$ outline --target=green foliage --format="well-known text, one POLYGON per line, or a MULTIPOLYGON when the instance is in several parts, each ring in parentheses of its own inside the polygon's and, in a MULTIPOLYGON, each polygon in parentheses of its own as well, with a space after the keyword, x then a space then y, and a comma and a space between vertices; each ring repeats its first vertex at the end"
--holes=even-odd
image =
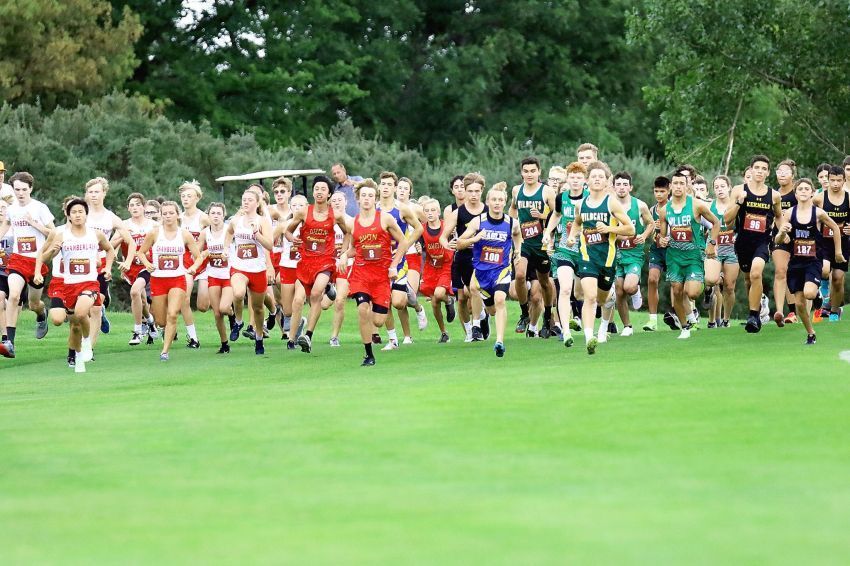
POLYGON ((847 2, 796 2, 792 0, 757 0, 733 5, 706 0, 648 0, 634 10, 629 22, 630 36, 635 44, 655 49, 659 56, 644 95, 651 108, 661 114, 659 137, 670 160, 693 161, 718 168, 725 160, 730 130, 734 130, 736 151, 731 162, 733 170, 742 168, 753 153, 766 153, 778 159, 790 156, 811 167, 824 160, 840 161, 850 150, 850 140, 847 136, 850 112, 850 90, 846 78, 850 43, 841 39, 840 28, 850 16, 847 2))
POLYGON ((138 63, 134 56, 134 43, 142 31, 138 16, 128 9, 123 9, 113 21, 109 2, 102 0, 29 0, 21 2, 2 2, 0 8, 0 98, 9 103, 39 102, 46 108, 88 100, 101 95, 123 84, 138 63))

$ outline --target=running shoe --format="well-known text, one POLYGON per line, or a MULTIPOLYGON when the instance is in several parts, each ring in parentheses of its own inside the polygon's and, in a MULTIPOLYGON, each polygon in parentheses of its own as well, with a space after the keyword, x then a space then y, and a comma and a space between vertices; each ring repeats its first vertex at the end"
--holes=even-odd
POLYGON ((526 337, 529 338, 537 338, 538 334, 537 330, 533 330, 529 328, 527 328, 526 333, 526 337))
POLYGON ((777 311, 773 316, 773 319, 777 326, 781 328, 784 327, 785 323, 785 318, 782 313, 777 311))
POLYGON ((719 325, 713 321, 707 323, 707 328, 709 329, 713 329, 717 327, 719 325))
POLYGON ((328 298, 330 300, 334 302, 337 296, 337 292, 334 284, 332 283, 328 283, 325 290, 325 294, 328 298))
POLYGON ((595 354, 597 346, 598 346, 598 341, 596 338, 592 338, 587 342, 586 347, 587 351, 589 355, 591 355, 595 354))
POLYGON ((759 319, 754 315, 750 315, 747 319, 745 326, 746 331, 749 333, 758 333, 762 327, 759 323, 759 319))
POLYGON ((829 321, 832 322, 836 322, 840 321, 841 315, 842 313, 840 308, 838 312, 830 312, 829 317, 829 321))
POLYGON ((759 318, 760 324, 763 324, 769 322, 770 318, 769 301, 767 295, 763 294, 760 300, 760 305, 759 318))
POLYGON ((303 333, 307 322, 307 318, 302 316, 301 320, 299 324, 296 332, 296 336, 297 336, 303 333))
POLYGON ((388 341, 386 345, 382 348, 382 351, 387 351, 396 350, 400 347, 399 346, 397 339, 388 339, 388 341))
POLYGON ((409 345, 413 344, 413 342, 412 337, 409 336, 405 336, 402 342, 402 345, 409 345))
POLYGON ((267 317, 264 328, 267 330, 271 330, 275 327, 276 321, 277 310, 273 311, 275 312, 270 313, 267 317))
POLYGON ((331 337, 329 341, 329 346, 332 347, 340 347, 340 343, 338 337, 331 337))
POLYGON ((186 347, 190 349, 199 349, 200 345, 198 341, 189 337, 187 337, 187 342, 186 347))
POLYGON ((76 364, 76 357, 75 352, 74 354, 69 354, 67 357, 68 368, 74 368, 76 364))
POLYGON ((449 302, 447 302, 445 306, 446 310, 446 322, 451 323, 455 320, 456 316, 455 301, 453 297, 449 302))
POLYGON ((489 316, 485 313, 484 317, 480 320, 481 328, 481 333, 485 341, 489 338, 490 332, 489 316))
POLYGON ((552 333, 550 326, 544 323, 539 332, 539 337, 545 339, 547 339, 551 337, 552 333))
POLYGON ((428 320, 424 308, 420 308, 420 310, 416 313, 418 325, 419 330, 422 331, 427 328, 428 324, 428 320))
POLYGON ((810 334, 809 336, 808 334, 805 344, 808 345, 812 345, 816 344, 816 335, 814 334, 810 334))
POLYGON ((159 338, 159 333, 156 327, 155 323, 148 323, 148 337, 146 342, 148 345, 153 344, 156 339, 159 338))
POLYGON ((140 344, 141 342, 141 338, 139 333, 134 331, 128 343, 129 346, 136 346, 140 344))
POLYGON ((264 345, 263 340, 256 340, 255 343, 255 355, 264 355, 265 353, 264 345))
POLYGON ((86 371, 86 366, 84 361, 80 360, 75 362, 74 366, 74 372, 77 373, 85 373, 86 371))
POLYGON ((242 336, 253 341, 254 340, 256 340, 256 334, 252 325, 248 325, 246 329, 242 331, 242 336))
POLYGON ((42 339, 48 334, 49 327, 47 319, 45 314, 44 320, 40 321, 36 321, 36 326, 35 335, 38 340, 42 339))
POLYGON ((109 334, 111 327, 110 321, 107 317, 107 313, 106 308, 102 308, 102 317, 100 329, 103 334, 109 334))
POLYGON ((632 325, 627 325, 629 326, 625 326, 620 334, 621 337, 628 337, 632 336, 634 332, 632 325))
POLYGON ((446 332, 442 332, 439 341, 438 339, 438 343, 448 343, 450 342, 450 338, 448 334, 446 332))
POLYGON ((565 347, 569 348, 573 346, 574 342, 574 340, 571 334, 567 333, 564 337, 563 339, 563 343, 565 347))
POLYGON ((161 353, 160 357, 160 361, 163 362, 167 362, 169 359, 169 354, 167 353, 161 353))
POLYGON ((563 336, 564 337, 562 328, 558 325, 554 325, 552 330, 552 334, 558 338, 558 340, 563 340, 563 336))
POLYGON ((287 350, 294 350, 296 346, 294 341, 292 340, 288 340, 287 343, 287 350))
POLYGON ((719 326, 723 328, 728 328, 730 327, 730 323, 729 319, 726 319, 722 320, 719 326))
POLYGON ((580 318, 579 317, 575 317, 570 320, 569 325, 569 329, 572 331, 578 331, 582 330, 582 323, 580 318))
POLYGON ((494 345, 494 351, 496 356, 500 358, 504 356, 505 352, 505 347, 503 343, 501 342, 496 342, 494 345))
POLYGON ((664 313, 663 319, 664 323, 668 325, 672 331, 679 330, 681 327, 680 322, 676 314, 668 311, 664 313))
POLYGON ((484 341, 484 339, 482 331, 480 327, 477 327, 473 326, 472 329, 472 340, 473 342, 484 341))
POLYGON ((617 335, 618 331, 617 325, 616 325, 613 321, 608 323, 607 330, 608 333, 613 335, 617 335))
POLYGON ((371 356, 366 356, 363 360, 361 364, 361 367, 374 366, 376 362, 375 358, 371 356))
POLYGON ((218 354, 226 354, 230 353, 231 350, 229 344, 224 343, 223 345, 222 343, 217 353, 218 354))
POLYGON ((689 339, 690 337, 690 329, 686 327, 681 330, 680 335, 676 338, 681 339, 689 339))
POLYGON ((515 332, 521 334, 526 332, 530 321, 528 316, 521 315, 516 325, 515 332))
POLYGON ((242 322, 234 322, 233 326, 232 326, 229 338, 231 342, 237 341, 239 337, 244 326, 244 321, 242 322))
POLYGON ((797 317, 795 312, 789 312, 789 314, 785 317, 784 322, 786 324, 793 324, 797 322, 797 317))
POLYGON ((652 331, 657 331, 657 319, 649 319, 645 325, 644 323, 643 330, 643 331, 654 332, 652 331))
MULTIPOLYGON (((815 309, 812 314, 812 323, 815 324, 823 322, 822 309, 815 309)), ((828 316, 827 314, 827 318, 828 320, 828 316)))
POLYGON ((640 310, 643 301, 640 288, 639 286, 637 292, 631 296, 631 301, 633 310, 640 310))
POLYGON ((372 336, 372 343, 375 344, 380 344, 382 343, 382 339, 379 333, 373 333, 372 336))
POLYGON ((14 344, 10 341, 7 340, 0 342, 0 355, 7 358, 15 358, 15 351, 14 344))
POLYGON ((298 336, 296 343, 301 349, 302 352, 306 353, 310 353, 312 348, 312 341, 310 337, 304 334, 298 336))

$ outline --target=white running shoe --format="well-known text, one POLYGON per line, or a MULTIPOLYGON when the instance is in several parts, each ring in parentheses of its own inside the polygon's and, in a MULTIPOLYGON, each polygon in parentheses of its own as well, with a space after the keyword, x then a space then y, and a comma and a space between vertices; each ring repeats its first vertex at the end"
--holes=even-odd
POLYGON ((338 337, 331 337, 329 341, 329 345, 332 347, 340 347, 340 343, 338 337))
POLYGON ((597 339, 598 343, 607 343, 608 340, 607 325, 603 324, 600 327, 597 333, 597 339))
POLYGON ((86 368, 85 363, 82 359, 77 359, 74 366, 74 372, 77 373, 84 373, 86 372, 86 368))
POLYGON ((382 348, 382 351, 387 351, 396 350, 400 347, 399 346, 397 339, 388 339, 388 341, 386 345, 382 348))
POLYGON ((641 291, 639 286, 637 292, 631 296, 631 303, 634 310, 638 310, 641 308, 643 301, 641 291))
POLYGON ((418 327, 421 332, 426 329, 428 325, 428 320, 424 308, 420 308, 422 309, 416 313, 418 323, 418 327))
POLYGON ((689 339, 691 334, 689 329, 685 328, 683 329, 682 329, 680 334, 677 339, 689 339))
POLYGON ((620 335, 622 337, 627 337, 632 336, 634 331, 632 326, 625 326, 621 332, 620 335))
POLYGON ((93 351, 90 340, 86 339, 83 339, 81 347, 80 355, 77 360, 78 364, 81 360, 83 363, 87 362, 92 361, 93 357, 93 351))
POLYGON ((760 319, 763 324, 767 324, 771 319, 770 311, 769 306, 769 300, 767 295, 763 294, 760 301, 760 319))
POLYGON ((412 337, 408 336, 405 336, 402 342, 403 345, 408 345, 413 344, 413 342, 412 337))

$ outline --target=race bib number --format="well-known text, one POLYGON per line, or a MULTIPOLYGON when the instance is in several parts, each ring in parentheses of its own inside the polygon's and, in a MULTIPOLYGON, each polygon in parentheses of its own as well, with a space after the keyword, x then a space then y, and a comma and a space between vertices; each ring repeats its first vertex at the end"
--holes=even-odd
POLYGON ((72 258, 69 262, 69 275, 88 275, 90 271, 91 262, 86 259, 72 258))
POLYGON ((173 254, 164 254, 158 256, 157 269, 165 271, 173 270, 177 269, 180 264, 180 256, 173 254))
POLYGON ((324 254, 326 249, 326 240, 308 240, 305 244, 307 249, 312 253, 319 254, 324 254))
POLYGON ((256 259, 259 257, 258 250, 256 244, 249 243, 247 244, 239 244, 237 247, 237 258, 244 260, 256 259))
POLYGON ((444 255, 436 256, 432 256, 428 255, 428 264, 437 269, 442 268, 444 264, 444 255))
POLYGON ((228 268, 228 259, 226 255, 222 254, 210 254, 208 258, 209 262, 209 266, 213 268, 228 268))
POLYGON ((824 224, 822 228, 822 231, 823 237, 828 238, 833 238, 834 234, 833 230, 828 226, 824 224))
POLYGON ((759 215, 751 213, 746 213, 744 217, 744 230, 752 232, 763 233, 767 231, 767 217, 764 215, 759 215))
POLYGON ((36 237, 21 237, 17 239, 17 251, 21 254, 32 253, 36 252, 36 237))
POLYGON ((200 232, 190 232, 196 242, 199 241, 200 236, 200 232))
POLYGON ((798 239, 794 241, 793 252, 796 257, 816 257, 816 253, 815 240, 811 239, 798 239))
POLYGON ((522 235, 523 239, 530 239, 536 237, 542 233, 542 226, 540 221, 535 220, 533 221, 525 222, 520 225, 522 235))
POLYGON ((361 247, 361 256, 364 261, 377 261, 383 259, 383 248, 378 245, 365 245, 361 247))
POLYGON ((595 229, 586 231, 584 235, 586 244, 589 245, 599 245, 607 242, 607 235, 597 231, 595 229))
POLYGON ((504 255, 504 248, 498 247, 484 246, 482 249, 480 258, 483 263, 496 265, 500 265, 503 263, 504 255))
POLYGON ((671 238, 676 242, 693 242, 693 234, 692 230, 690 226, 683 226, 679 227, 675 226, 671 226, 671 238))
POLYGON ((719 233, 718 238, 718 245, 734 245, 734 231, 728 230, 727 231, 723 231, 719 233))
POLYGON ((292 261, 296 261, 300 260, 301 256, 300 255, 300 250, 294 246, 291 246, 289 252, 289 259, 292 261))
POLYGON ((627 237, 629 238, 619 239, 618 237, 616 247, 619 249, 624 250, 635 249, 636 245, 635 237, 627 237))

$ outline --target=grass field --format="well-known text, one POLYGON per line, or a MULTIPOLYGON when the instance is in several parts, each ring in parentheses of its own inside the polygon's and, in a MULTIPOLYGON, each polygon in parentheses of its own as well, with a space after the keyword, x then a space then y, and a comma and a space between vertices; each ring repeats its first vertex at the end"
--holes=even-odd
POLYGON ((127 347, 129 316, 112 313, 113 333, 103 339, 85 376, 65 367, 66 328, 53 328, 42 343, 32 339, 32 314, 22 317, 17 360, 0 360, 0 556, 5 563, 499 563, 733 563, 842 564, 850 554, 850 367, 838 354, 850 348, 850 322, 817 325, 819 344, 806 348, 800 324, 748 336, 741 327, 698 332, 687 342, 668 331, 613 339, 590 358, 581 347, 567 350, 557 342, 508 336, 506 358, 494 358, 491 343, 463 344, 456 325, 449 345, 437 345, 435 327, 414 335, 418 343, 390 353, 379 352, 376 368, 362 368, 351 310, 340 350, 325 345, 330 316, 320 323, 313 355, 287 351, 274 339, 261 359, 242 338, 228 357, 216 356, 210 316, 200 316, 202 350, 174 349, 170 363, 160 365, 157 347, 127 347))

